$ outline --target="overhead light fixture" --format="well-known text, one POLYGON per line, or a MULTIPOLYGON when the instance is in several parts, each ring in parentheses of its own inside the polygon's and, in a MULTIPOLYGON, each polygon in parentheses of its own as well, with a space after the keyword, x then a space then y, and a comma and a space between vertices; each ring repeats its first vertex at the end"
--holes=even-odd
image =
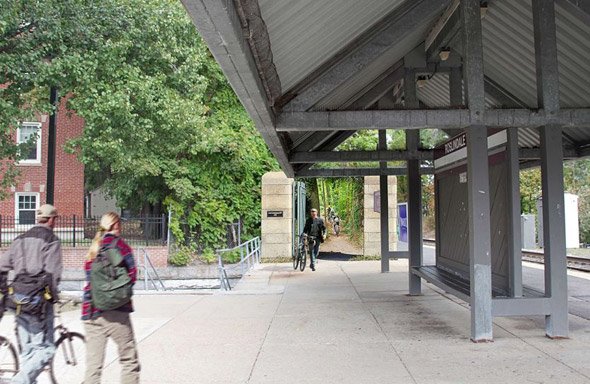
POLYGON ((446 47, 445 47, 441 49, 439 53, 439 58, 440 56, 441 61, 447 61, 449 57, 451 52, 450 48, 446 47))
POLYGON ((485 18, 486 15, 488 10, 488 4, 487 2, 483 2, 480 7, 480 13, 481 19, 485 18))
POLYGON ((417 87, 419 88, 423 88, 426 84, 428 80, 427 76, 418 76, 417 81, 417 87))

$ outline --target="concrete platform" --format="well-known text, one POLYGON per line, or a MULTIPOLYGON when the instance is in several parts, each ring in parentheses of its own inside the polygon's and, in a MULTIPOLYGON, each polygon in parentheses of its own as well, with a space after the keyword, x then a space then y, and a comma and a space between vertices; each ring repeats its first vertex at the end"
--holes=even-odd
MULTIPOLYGON (((323 384, 368 383, 590 383, 590 320, 571 314, 571 340, 550 340, 544 337, 544 318, 502 318, 495 321, 495 343, 475 345, 469 341, 469 311, 465 304, 426 284, 423 297, 407 297, 407 266, 405 261, 391 261, 391 273, 381 275, 379 262, 345 262, 320 260, 317 271, 294 272, 288 264, 265 265, 245 278, 232 293, 205 296, 187 295, 137 296, 135 302, 137 311, 133 315, 142 366, 142 383, 257 383, 319 383, 323 384)), ((110 346, 103 383, 119 383, 119 368, 114 347, 110 346)), ((586 281, 586 297, 590 297, 590 274, 576 274, 578 295, 586 281)), ((67 313, 63 318, 73 329, 83 329, 76 313, 67 313)), ((1 334, 11 333, 12 321, 8 316, 0 325, 1 334)))

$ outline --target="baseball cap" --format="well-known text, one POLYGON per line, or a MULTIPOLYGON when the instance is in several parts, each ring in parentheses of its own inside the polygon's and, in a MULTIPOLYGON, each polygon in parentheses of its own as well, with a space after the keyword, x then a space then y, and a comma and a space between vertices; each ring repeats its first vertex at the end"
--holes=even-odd
POLYGON ((48 204, 44 204, 37 209, 36 214, 37 218, 49 218, 58 216, 57 209, 52 205, 48 204))

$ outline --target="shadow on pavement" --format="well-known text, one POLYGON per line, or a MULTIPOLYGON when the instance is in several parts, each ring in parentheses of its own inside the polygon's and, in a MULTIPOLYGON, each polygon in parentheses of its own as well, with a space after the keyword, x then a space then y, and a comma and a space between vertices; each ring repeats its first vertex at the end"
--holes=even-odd
POLYGON ((318 258, 320 260, 344 261, 349 261, 354 257, 358 256, 360 255, 342 253, 340 252, 324 252, 320 251, 318 258))

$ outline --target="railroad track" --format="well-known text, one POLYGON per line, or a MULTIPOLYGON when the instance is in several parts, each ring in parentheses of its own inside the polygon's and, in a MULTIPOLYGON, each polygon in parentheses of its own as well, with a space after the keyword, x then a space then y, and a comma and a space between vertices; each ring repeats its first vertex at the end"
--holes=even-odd
MULTIPOLYGON (((568 255, 567 260, 568 268, 582 271, 586 272, 590 272, 590 258, 568 255)), ((544 262, 544 255, 542 252, 526 250, 523 250, 522 253, 524 262, 525 261, 541 264, 545 263, 544 262)), ((424 243, 431 244, 435 244, 435 239, 423 239, 424 243)))
MULTIPOLYGON (((567 262, 568 268, 581 271, 590 272, 590 258, 586 258, 582 257, 567 255, 567 262)), ((541 252, 522 250, 523 260, 535 263, 542 264, 544 263, 544 254, 541 252)))

